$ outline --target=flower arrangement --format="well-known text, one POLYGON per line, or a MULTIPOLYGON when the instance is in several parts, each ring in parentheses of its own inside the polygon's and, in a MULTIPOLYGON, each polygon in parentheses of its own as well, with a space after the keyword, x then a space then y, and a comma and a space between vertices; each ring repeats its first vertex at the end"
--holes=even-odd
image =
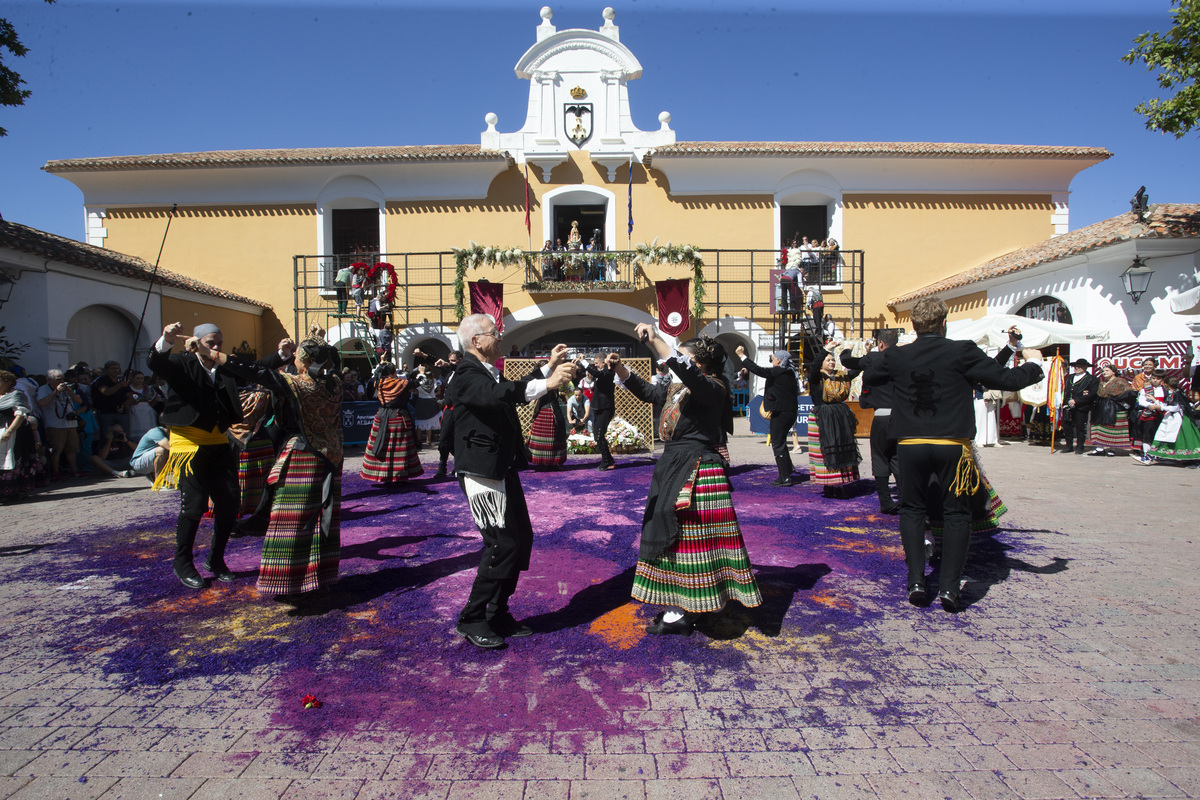
MULTIPOLYGON (((368 267, 366 273, 366 280, 368 284, 376 282, 383 272, 383 278, 381 282, 380 297, 381 301, 389 305, 394 305, 397 282, 398 282, 394 266, 387 262, 379 262, 368 267)), ((360 265, 367 266, 359 262, 351 267, 360 265)))
POLYGON ((664 245, 659 245, 657 237, 648 244, 639 242, 635 247, 634 263, 643 269, 652 264, 662 264, 689 267, 692 271, 693 297, 693 316, 698 319, 703 315, 706 309, 703 300, 706 294, 702 258, 698 249, 690 244, 674 245, 669 241, 664 245))
POLYGON ((466 314, 463 295, 465 274, 468 268, 474 269, 486 265, 499 265, 524 264, 526 254, 519 248, 503 248, 491 246, 482 246, 471 240, 466 248, 451 248, 454 254, 456 267, 455 288, 455 313, 461 320, 466 314))
POLYGON ((630 281, 561 281, 543 280, 527 284, 525 288, 532 292, 572 292, 576 293, 626 291, 633 291, 634 287, 630 281))
MULTIPOLYGON (((648 449, 645 439, 632 424, 620 417, 614 417, 608 426, 607 435, 611 451, 621 453, 639 452, 648 449)), ((578 433, 567 436, 568 454, 594 454, 598 452, 594 439, 589 433, 578 433)))

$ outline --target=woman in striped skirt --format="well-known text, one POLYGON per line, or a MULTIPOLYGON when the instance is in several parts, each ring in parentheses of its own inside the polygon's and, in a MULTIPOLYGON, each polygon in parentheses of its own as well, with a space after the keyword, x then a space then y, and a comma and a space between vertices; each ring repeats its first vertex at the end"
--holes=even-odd
POLYGON ((1091 443, 1095 449, 1087 456, 1116 456, 1118 451, 1127 451, 1132 449, 1128 413, 1123 403, 1127 402, 1124 397, 1133 392, 1133 388, 1128 381, 1118 375, 1110 363, 1101 364, 1100 386, 1096 403, 1091 413, 1091 443))
POLYGON ((377 383, 377 396, 381 405, 375 416, 364 455, 361 474, 366 480, 386 485, 398 481, 404 481, 424 473, 418 457, 418 446, 413 419, 407 407, 410 391, 409 382, 395 374, 395 369, 389 364, 381 365, 384 371, 377 383))
POLYGON ((857 419, 847 405, 851 381, 860 374, 860 370, 838 371, 835 356, 827 351, 817 351, 821 360, 814 363, 809 373, 809 391, 813 406, 808 425, 810 480, 824 488, 823 494, 827 497, 846 498, 845 487, 860 478, 858 465, 862 459, 855 438, 857 419))
POLYGON ((723 375, 725 352, 719 344, 707 337, 688 340, 675 352, 656 335, 652 326, 640 323, 634 331, 667 365, 676 380, 670 385, 652 386, 618 362, 615 370, 627 389, 644 402, 660 402, 664 405, 659 435, 666 445, 654 468, 644 516, 632 597, 641 602, 668 607, 645 630, 653 635, 690 635, 701 613, 720 611, 730 599, 752 608, 762 601, 731 499, 731 487, 726 471, 728 464, 715 450, 722 441, 723 422, 732 402, 730 388, 723 375))
MULTIPOLYGON (((537 469, 556 469, 566 463, 567 454, 567 438, 565 414, 558 391, 552 390, 543 395, 538 401, 531 424, 527 444, 530 454, 530 464, 537 469)), ((541 370, 548 362, 542 360, 537 363, 531 377, 541 377, 541 370)))

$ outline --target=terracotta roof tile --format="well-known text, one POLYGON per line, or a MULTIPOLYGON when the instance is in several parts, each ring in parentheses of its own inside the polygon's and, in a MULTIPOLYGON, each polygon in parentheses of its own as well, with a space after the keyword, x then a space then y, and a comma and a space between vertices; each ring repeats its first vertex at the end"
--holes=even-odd
POLYGON ((360 147, 350 148, 316 148, 218 151, 55 160, 49 162, 42 168, 49 173, 130 169, 160 169, 267 166, 382 163, 431 160, 512 160, 509 155, 501 151, 485 150, 478 145, 435 145, 431 146, 360 147))
POLYGON ((657 148, 651 153, 651 157, 668 156, 732 155, 737 156, 776 155, 816 156, 858 156, 996 158, 1071 158, 1105 160, 1112 155, 1107 149, 1096 147, 907 142, 680 142, 675 144, 657 148))
POLYGON ((982 281, 1026 270, 1039 265, 1063 259, 1131 239, 1156 239, 1200 237, 1200 204, 1155 204, 1150 207, 1144 222, 1138 222, 1136 216, 1130 212, 1024 247, 965 271, 888 301, 889 306, 907 303, 982 281))
MULTIPOLYGON (((153 272, 153 265, 135 257, 87 244, 15 223, 0 219, 0 247, 94 270, 141 280, 148 280, 153 272)), ((156 283, 263 308, 272 308, 269 304, 214 287, 160 267, 155 278, 156 283)))

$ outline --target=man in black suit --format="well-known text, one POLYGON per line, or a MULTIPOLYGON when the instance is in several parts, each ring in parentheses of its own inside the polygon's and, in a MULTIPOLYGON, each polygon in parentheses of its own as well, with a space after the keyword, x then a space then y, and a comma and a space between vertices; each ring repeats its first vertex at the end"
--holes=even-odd
POLYGON ((613 365, 621 360, 619 354, 615 352, 607 354, 599 369, 595 364, 587 364, 584 369, 593 379, 591 406, 593 418, 592 428, 593 436, 601 457, 598 470, 605 471, 615 469, 615 462, 611 454, 607 437, 607 430, 615 414, 615 373, 613 365))
POLYGON ((1066 446, 1062 452, 1073 452, 1079 455, 1084 453, 1090 412, 1098 395, 1099 379, 1090 372, 1091 364, 1084 359, 1080 358, 1071 363, 1074 371, 1068 378, 1064 391, 1065 406, 1071 410, 1064 425, 1066 437, 1066 446))
POLYGON ((457 621, 457 631, 478 647, 489 649, 503 646, 506 637, 523 637, 533 632, 515 620, 509 609, 509 600, 516 588, 520 572, 528 569, 532 546, 532 528, 518 471, 528 465, 528 455, 515 405, 530 402, 573 380, 575 365, 565 362, 567 349, 563 344, 556 345, 541 378, 517 382, 506 380, 493 365, 501 355, 501 337, 490 315, 476 314, 463 318, 457 333, 465 353, 446 392, 453 409, 455 471, 483 540, 481 559, 469 598, 457 621))
POLYGON ((978 487, 979 472, 972 456, 971 443, 975 435, 974 384, 1013 392, 1039 381, 1043 374, 1032 361, 1009 370, 987 355, 973 342, 946 339, 946 305, 937 296, 920 299, 910 313, 917 341, 885 350, 878 379, 891 381, 893 392, 890 435, 898 441, 900 504, 900 532, 908 570, 908 599, 917 606, 926 598, 924 537, 929 507, 942 507, 944 529, 939 598, 946 611, 957 611, 962 574, 970 544, 971 496, 978 487))
MULTIPOLYGON (((181 509, 177 518, 176 547, 173 565, 175 574, 186 587, 200 589, 206 584, 194 566, 192 549, 200 521, 212 499, 214 530, 210 554, 205 566, 218 581, 231 582, 236 578, 224 562, 225 547, 235 524, 239 497, 236 456, 224 432, 243 417, 237 390, 237 374, 245 374, 245 366, 220 352, 224 340, 218 327, 209 323, 197 326, 185 345, 186 353, 170 353, 183 326, 178 322, 167 325, 149 356, 149 367, 168 384, 167 398, 161 420, 170 430, 171 456, 155 482, 155 489, 176 484, 180 491, 181 509), (225 364, 198 354, 197 340, 225 364)), ((295 347, 289 338, 280 343, 280 353, 259 363, 278 367, 295 347)))
POLYGON ((778 478, 770 483, 774 486, 787 487, 794 485, 792 475, 794 468, 789 449, 789 437, 797 422, 799 385, 797 373, 792 366, 790 354, 785 350, 776 351, 770 355, 771 368, 763 367, 746 358, 745 348, 739 345, 735 350, 740 362, 737 366, 766 379, 762 409, 770 413, 770 440, 778 472, 778 478))
MULTIPOLYGON (((434 476, 435 480, 447 478, 448 459, 453 450, 454 424, 454 416, 452 407, 447 399, 442 414, 438 445, 439 457, 439 464, 434 476)), ((458 366, 462 361, 464 355, 456 350, 449 353, 447 360, 438 359, 434 365, 446 375, 444 385, 447 389, 453 380, 458 366)))
POLYGON ((889 482, 892 475, 898 475, 897 442, 890 432, 892 397, 892 384, 880 373, 884 354, 888 349, 897 345, 898 335, 894 329, 881 330, 875 339, 867 343, 867 352, 861 357, 853 357, 848 349, 841 352, 841 363, 849 369, 856 369, 864 372, 859 402, 861 407, 875 409, 869 437, 872 473, 876 487, 881 514, 899 514, 899 504, 892 498, 889 482))

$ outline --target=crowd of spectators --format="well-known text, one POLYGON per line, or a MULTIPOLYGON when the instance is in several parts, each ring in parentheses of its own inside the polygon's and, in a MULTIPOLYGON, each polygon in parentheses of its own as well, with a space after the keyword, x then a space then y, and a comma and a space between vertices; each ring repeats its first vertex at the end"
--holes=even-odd
MULTIPOLYGON (((44 374, 30 375, 20 366, 12 366, 14 404, 23 420, 42 478, 39 485, 93 476, 110 478, 143 475, 153 478, 155 449, 168 438, 158 425, 166 394, 161 380, 149 378, 139 370, 124 370, 118 361, 109 361, 98 369, 82 361, 65 370, 51 369, 44 374), (151 453, 149 458, 137 458, 146 452, 151 453)), ((19 495, 28 492, 4 492, 4 500, 9 503, 19 495)), ((5 469, 0 469, 0 483, 10 478, 5 469)))

